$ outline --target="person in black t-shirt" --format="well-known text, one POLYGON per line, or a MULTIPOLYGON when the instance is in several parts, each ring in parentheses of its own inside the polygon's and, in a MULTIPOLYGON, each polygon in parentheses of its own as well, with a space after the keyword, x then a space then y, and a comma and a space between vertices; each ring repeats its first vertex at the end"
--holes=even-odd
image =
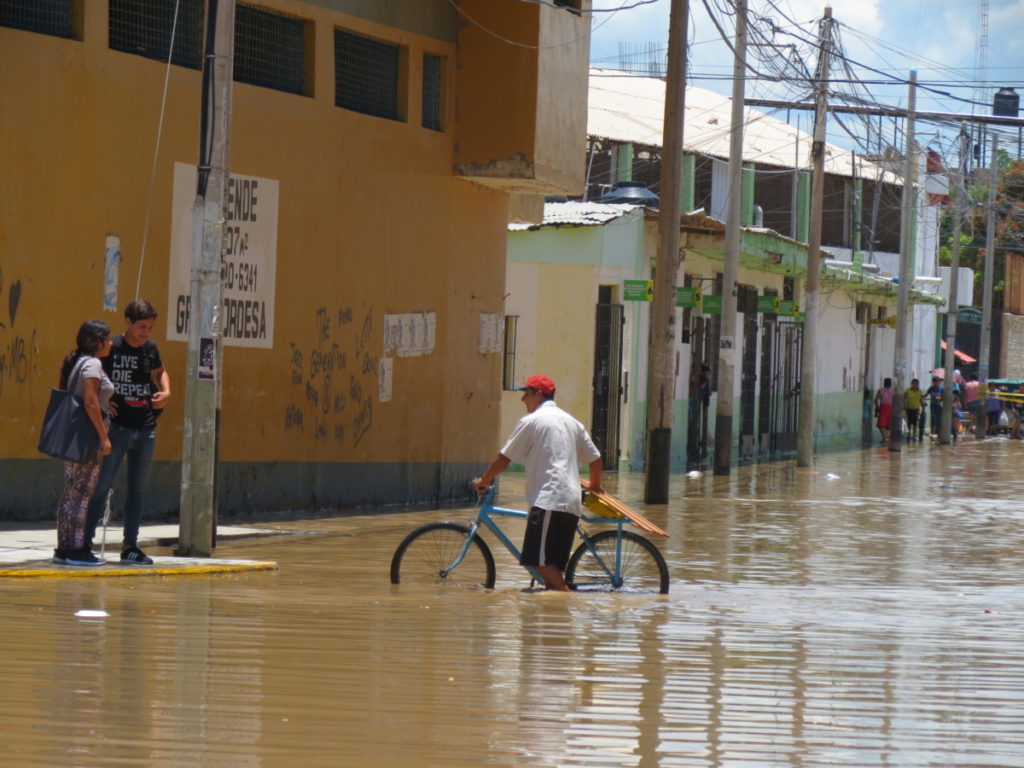
POLYGON ((137 546, 146 487, 155 446, 155 429, 158 417, 170 397, 170 378, 162 362, 157 345, 149 338, 158 315, 152 304, 146 299, 137 299, 126 306, 124 311, 126 326, 125 332, 114 337, 111 354, 103 359, 103 369, 115 386, 115 394, 111 401, 112 422, 109 435, 113 450, 105 457, 89 508, 86 529, 86 541, 91 542, 103 513, 108 492, 113 483, 122 459, 127 457, 127 494, 124 506, 124 527, 121 563, 127 565, 146 565, 154 562, 137 546))

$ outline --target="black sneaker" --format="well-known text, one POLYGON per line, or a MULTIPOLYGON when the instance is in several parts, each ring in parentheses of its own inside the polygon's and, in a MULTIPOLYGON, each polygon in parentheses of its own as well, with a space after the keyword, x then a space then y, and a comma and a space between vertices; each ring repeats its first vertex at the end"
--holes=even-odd
POLYGON ((120 558, 121 565, 151 565, 154 561, 149 557, 137 546, 134 545, 122 551, 120 558))
POLYGON ((54 554, 52 560, 53 564, 58 564, 62 565, 66 564, 66 559, 67 553, 59 548, 54 550, 54 554))
POLYGON ((105 560, 97 557, 87 548, 67 553, 65 560, 65 565, 78 566, 101 566, 106 564, 105 560))

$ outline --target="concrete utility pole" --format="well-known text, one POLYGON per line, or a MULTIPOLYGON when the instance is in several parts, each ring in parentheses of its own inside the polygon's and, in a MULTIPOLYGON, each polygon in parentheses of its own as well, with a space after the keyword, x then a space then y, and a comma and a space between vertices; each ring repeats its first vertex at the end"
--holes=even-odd
POLYGON ((890 426, 889 451, 901 452, 903 436, 902 424, 904 411, 904 391, 908 382, 906 377, 908 360, 907 341, 910 331, 909 292, 915 269, 914 263, 913 234, 916 200, 914 187, 917 165, 914 131, 914 112, 916 105, 916 71, 911 71, 909 79, 908 108, 906 126, 904 183, 902 201, 899 287, 895 335, 893 398, 890 426))
POLYGON ((967 192, 966 175, 969 137, 965 127, 962 123, 959 142, 957 184, 957 194, 954 207, 954 219, 949 296, 947 311, 945 336, 946 346, 944 361, 944 388, 942 404, 942 415, 938 438, 940 444, 950 444, 952 439, 953 378, 955 367, 955 349, 959 306, 958 302, 961 237, 965 197, 967 192))
POLYGON ((732 91, 730 147, 728 170, 728 204, 725 234, 725 250, 723 270, 720 341, 713 471, 715 475, 730 475, 733 437, 734 395, 737 311, 737 288, 741 241, 744 108, 746 53, 746 0, 735 0, 734 78, 732 91))
POLYGON ((978 371, 979 387, 978 413, 976 420, 976 439, 982 439, 986 436, 987 418, 987 386, 990 364, 990 351, 991 337, 994 267, 994 241, 998 167, 998 135, 993 132, 991 155, 989 159, 990 166, 988 203, 986 221, 986 240, 983 285, 983 302, 981 336, 978 371))
POLYGON ((688 0, 671 0, 662 154, 658 251, 656 257, 653 304, 651 313, 650 354, 650 371, 647 394, 647 457, 645 477, 645 503, 668 503, 675 364, 673 352, 676 338, 675 309, 676 282, 680 264, 680 233, 681 177, 684 117, 686 60, 686 38, 688 23, 688 0))
POLYGON ((810 467, 813 462, 815 411, 818 302, 821 265, 820 255, 824 188, 824 158, 827 112, 827 94, 831 40, 832 8, 826 5, 819 32, 820 55, 816 77, 817 85, 815 119, 811 157, 812 161, 812 192, 807 259, 807 271, 804 290, 804 315, 801 357, 800 396, 797 441, 797 467, 810 467))
POLYGON ((219 314, 222 303, 221 265, 228 167, 232 91, 235 0, 209 0, 207 8, 207 39, 203 75, 201 127, 197 195, 193 208, 193 255, 191 273, 190 313, 185 388, 184 436, 178 554, 199 557, 209 557, 213 546, 217 433, 222 368, 222 342, 219 325, 219 314))

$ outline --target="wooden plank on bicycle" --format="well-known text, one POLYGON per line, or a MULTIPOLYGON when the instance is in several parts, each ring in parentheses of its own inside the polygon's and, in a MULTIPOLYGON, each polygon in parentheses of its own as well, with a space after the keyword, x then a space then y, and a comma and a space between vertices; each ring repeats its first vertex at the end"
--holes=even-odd
POLYGON ((596 492, 590 489, 589 481, 581 480, 581 486, 588 492, 584 503, 588 510, 601 517, 627 519, 636 527, 647 533, 668 537, 668 533, 649 520, 640 513, 634 510, 617 498, 606 492, 596 492))

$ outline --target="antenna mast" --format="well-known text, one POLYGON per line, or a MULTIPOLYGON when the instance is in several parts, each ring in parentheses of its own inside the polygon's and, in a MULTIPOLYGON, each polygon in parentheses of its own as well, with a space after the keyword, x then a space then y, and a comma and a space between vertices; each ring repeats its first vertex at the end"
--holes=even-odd
MULTIPOLYGON (((972 114, 976 114, 982 105, 991 103, 988 84, 988 70, 987 66, 988 54, 989 8, 989 0, 978 0, 978 38, 976 62, 976 72, 977 82, 974 92, 974 99, 975 103, 972 107, 972 114)), ((975 142, 979 150, 976 167, 981 167, 984 163, 987 134, 987 127, 983 124, 975 124, 974 131, 977 138, 975 142)))

